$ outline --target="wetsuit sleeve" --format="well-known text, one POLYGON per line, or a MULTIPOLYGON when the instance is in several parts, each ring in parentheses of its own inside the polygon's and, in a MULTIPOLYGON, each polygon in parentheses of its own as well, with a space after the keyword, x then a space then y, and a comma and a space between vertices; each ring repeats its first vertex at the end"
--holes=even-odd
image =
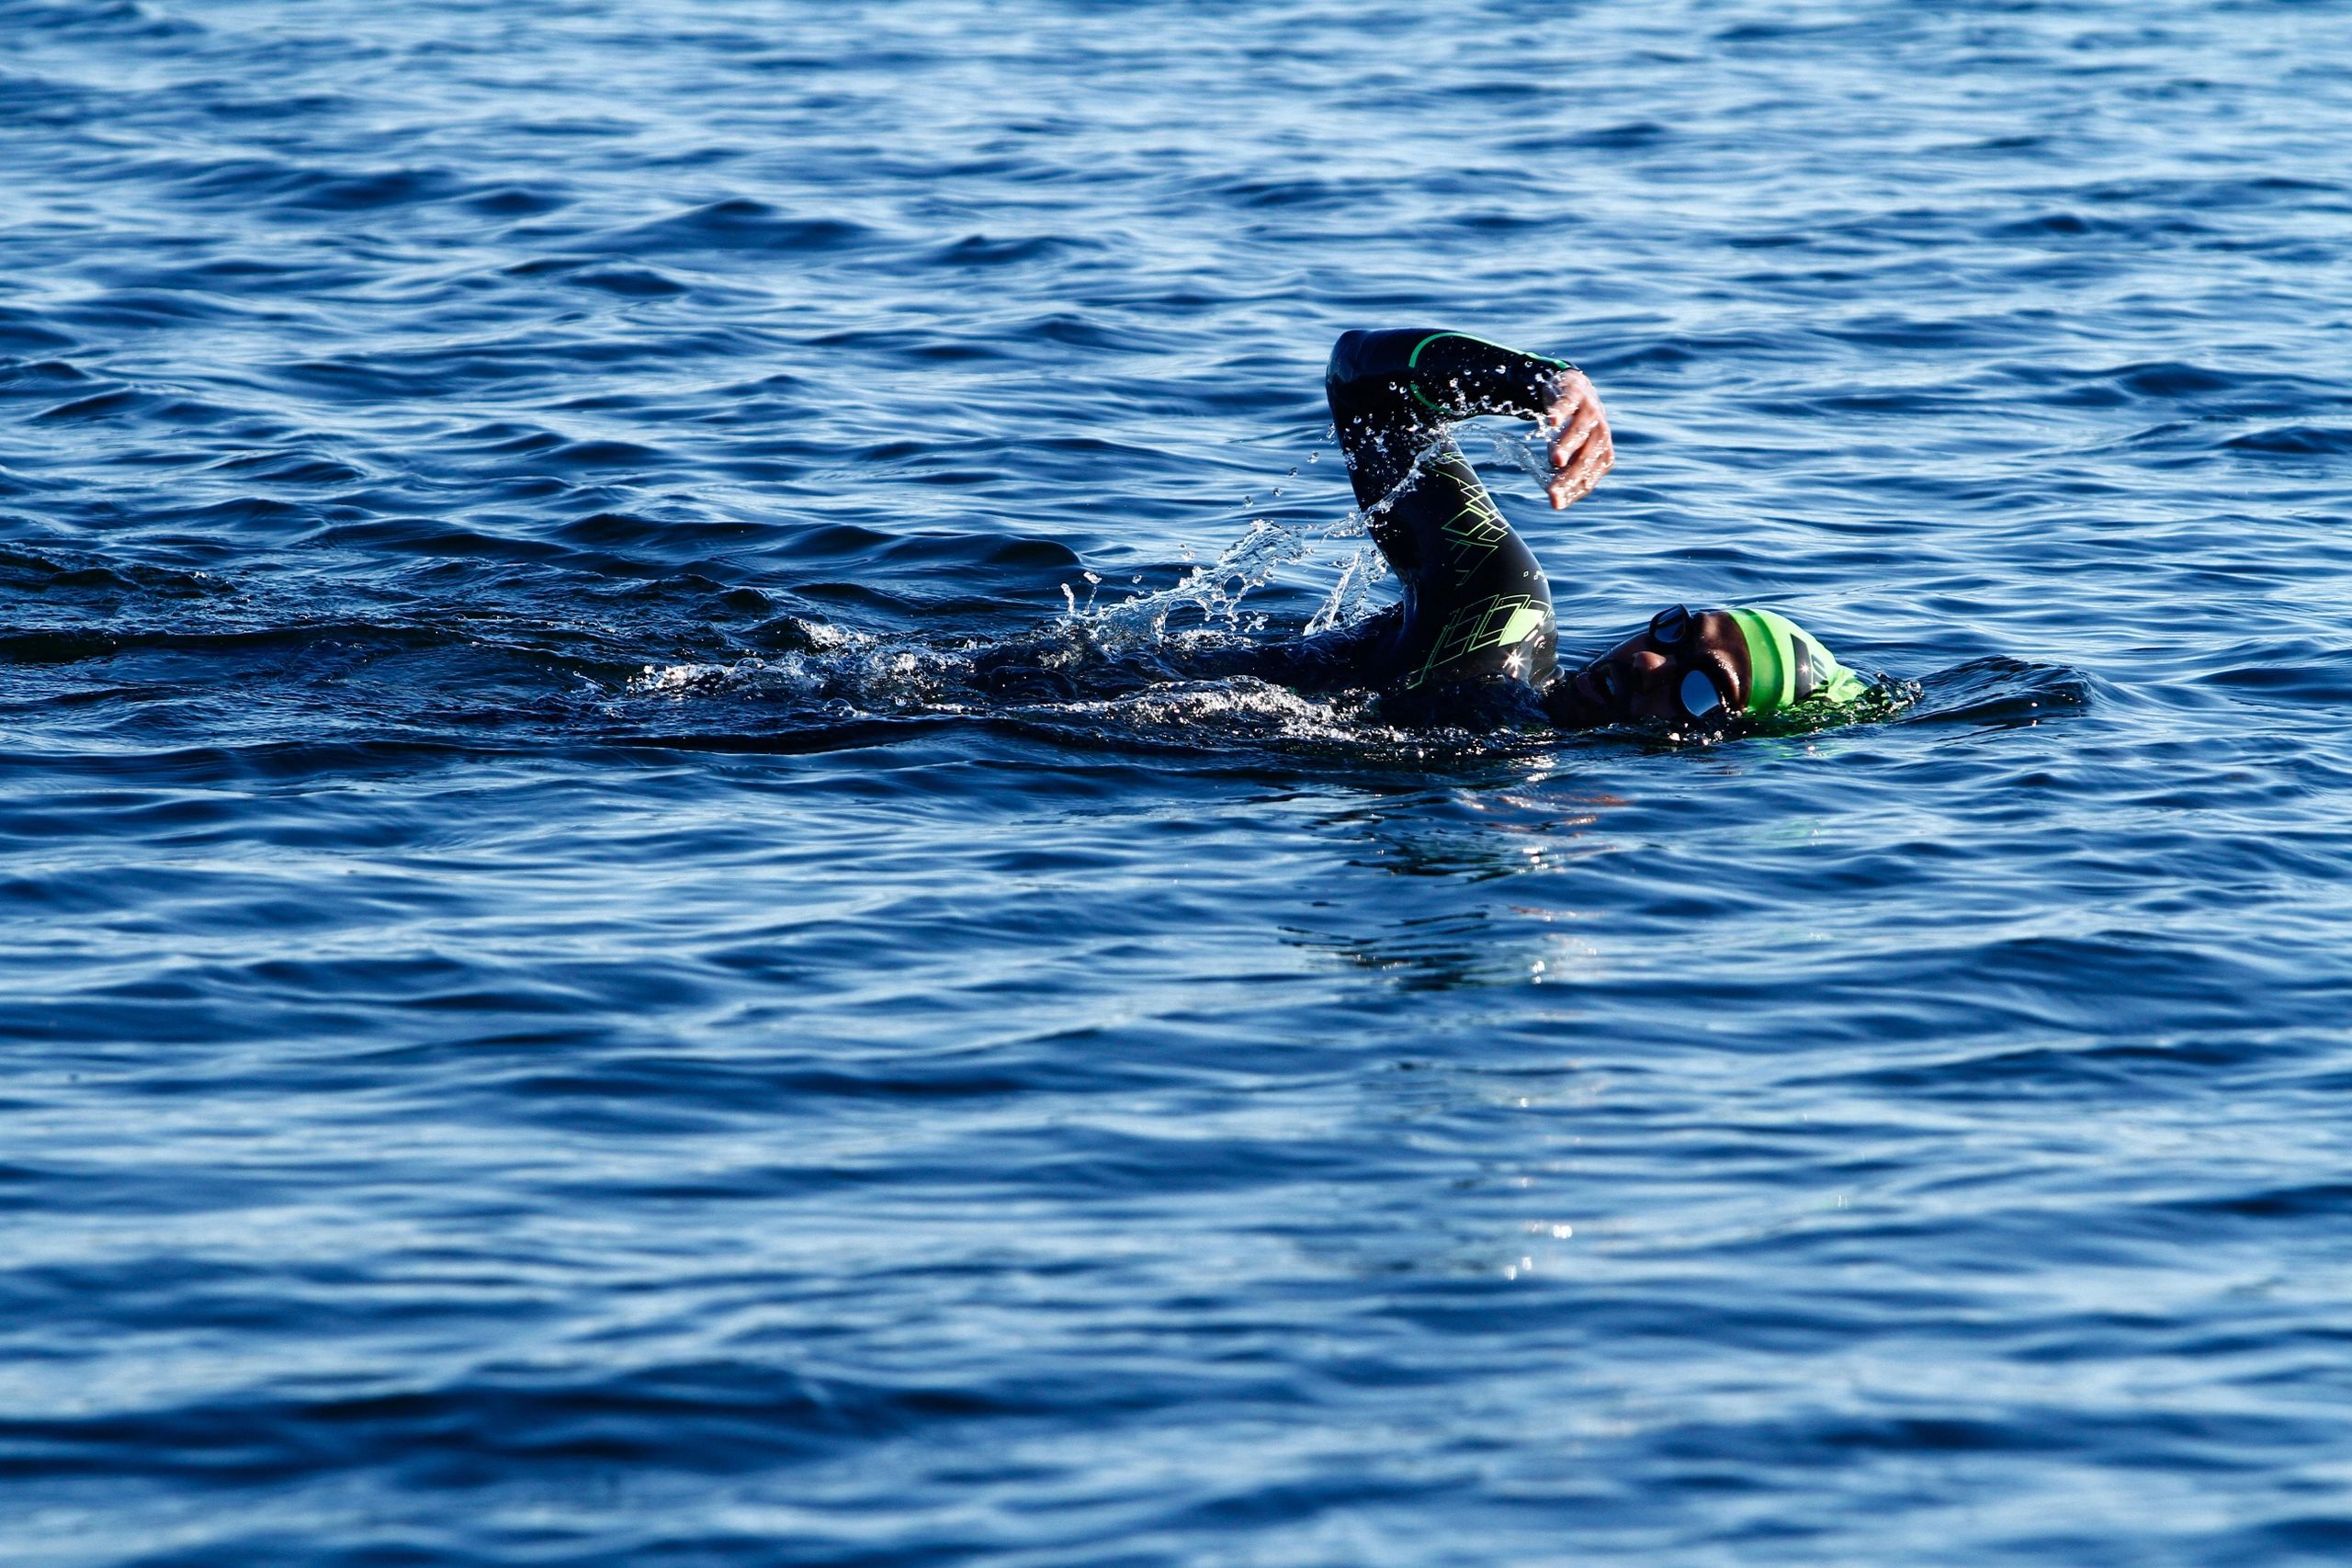
POLYGON ((1396 488, 1430 440, 1453 423, 1486 413, 1535 418, 1549 408, 1559 374, 1573 367, 1568 361, 1514 351, 1465 334, 1420 329, 1346 333, 1337 341, 1327 369, 1327 393, 1359 503, 1370 508, 1396 488))

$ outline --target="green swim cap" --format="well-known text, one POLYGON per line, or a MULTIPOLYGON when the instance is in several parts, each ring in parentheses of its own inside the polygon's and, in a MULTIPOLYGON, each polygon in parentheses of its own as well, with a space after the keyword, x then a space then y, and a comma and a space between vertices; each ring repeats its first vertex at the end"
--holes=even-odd
POLYGON ((1743 636, 1749 659, 1750 692, 1747 712, 1759 716, 1815 701, 1841 706, 1857 702, 1871 690, 1868 684, 1841 664, 1824 645, 1784 616, 1768 610, 1736 608, 1729 611, 1743 636))

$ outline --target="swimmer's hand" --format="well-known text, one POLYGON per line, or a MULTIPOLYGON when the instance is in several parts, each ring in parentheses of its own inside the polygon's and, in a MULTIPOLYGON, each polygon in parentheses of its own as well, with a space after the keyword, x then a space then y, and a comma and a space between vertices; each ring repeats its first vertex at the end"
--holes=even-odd
POLYGON ((1544 428, 1554 433, 1547 447, 1553 473, 1546 489, 1553 509, 1561 510, 1590 492, 1614 463, 1613 443, 1600 400, 1589 378, 1580 370, 1566 369, 1556 378, 1553 400, 1543 415, 1544 428))

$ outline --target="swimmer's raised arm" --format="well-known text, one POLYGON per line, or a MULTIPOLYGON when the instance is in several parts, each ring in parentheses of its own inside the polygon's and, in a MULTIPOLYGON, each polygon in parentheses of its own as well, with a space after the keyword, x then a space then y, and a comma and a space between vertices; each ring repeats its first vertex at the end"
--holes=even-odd
POLYGON ((1613 463, 1613 445, 1600 402, 1588 378, 1566 360, 1521 353, 1465 334, 1420 329, 1344 333, 1335 345, 1327 372, 1327 389, 1360 503, 1369 507, 1396 486, 1429 436, 1447 423, 1482 414, 1503 414, 1539 420, 1553 433, 1548 448, 1553 472, 1546 488, 1554 509, 1563 508, 1589 492, 1613 463))
POLYGON ((1607 429, 1587 381, 1564 361, 1518 353, 1478 339, 1441 331, 1351 332, 1338 339, 1327 372, 1327 393, 1354 491, 1369 535, 1397 579, 1402 601, 1377 634, 1350 650, 1357 682, 1370 687, 1431 691, 1502 677, 1536 686, 1554 668, 1555 637, 1548 584, 1532 551, 1510 525, 1452 437, 1453 423, 1489 412, 1539 419, 1558 415, 1565 444, 1555 443, 1552 492, 1555 507, 1582 495, 1607 465, 1607 429))

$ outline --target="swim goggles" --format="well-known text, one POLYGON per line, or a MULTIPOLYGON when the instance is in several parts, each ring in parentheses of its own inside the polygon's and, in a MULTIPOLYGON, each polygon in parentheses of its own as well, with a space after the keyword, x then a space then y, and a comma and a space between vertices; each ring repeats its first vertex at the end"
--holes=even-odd
MULTIPOLYGON (((1728 712, 1729 703, 1710 672, 1693 668, 1685 671, 1677 688, 1677 699, 1686 717, 1695 721, 1716 720, 1728 712)), ((1686 606, 1679 604, 1660 610, 1651 619, 1648 629, 1651 641, 1661 649, 1679 649, 1690 636, 1695 618, 1686 606)))

